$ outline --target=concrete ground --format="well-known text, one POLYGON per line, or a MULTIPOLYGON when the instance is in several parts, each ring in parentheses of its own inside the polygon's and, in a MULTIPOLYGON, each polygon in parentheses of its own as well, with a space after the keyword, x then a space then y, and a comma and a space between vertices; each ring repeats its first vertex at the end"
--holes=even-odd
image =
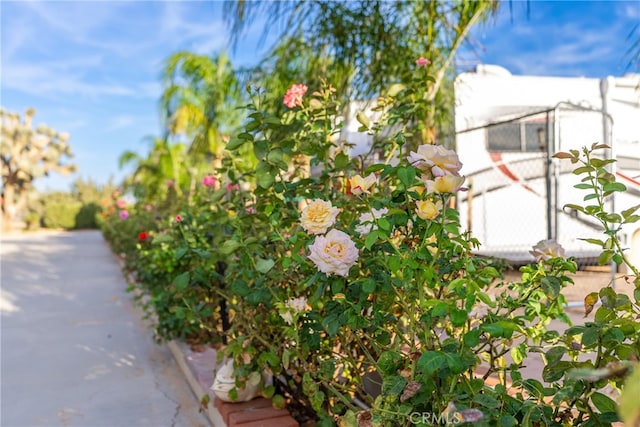
POLYGON ((1 407, 0 424, 4 427, 50 426, 167 427, 196 427, 209 425, 207 419, 198 412, 197 402, 167 347, 153 343, 151 331, 141 322, 142 314, 133 306, 118 264, 98 231, 52 232, 3 235, 0 249, 2 291, 0 296, 1 344, 1 407))

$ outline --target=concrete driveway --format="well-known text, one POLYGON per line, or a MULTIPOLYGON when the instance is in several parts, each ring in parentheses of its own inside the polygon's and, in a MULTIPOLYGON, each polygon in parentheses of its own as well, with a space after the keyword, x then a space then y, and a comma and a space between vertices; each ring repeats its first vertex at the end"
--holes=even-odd
POLYGON ((141 321, 141 314, 133 305, 118 265, 98 230, 77 232, 51 232, 3 235, 1 245, 1 290, 0 299, 1 341, 1 408, 0 425, 5 427, 40 426, 92 426, 127 427, 141 426, 166 427, 174 426, 195 427, 209 425, 205 417, 198 413, 197 402, 168 350, 154 343, 151 332, 141 321))

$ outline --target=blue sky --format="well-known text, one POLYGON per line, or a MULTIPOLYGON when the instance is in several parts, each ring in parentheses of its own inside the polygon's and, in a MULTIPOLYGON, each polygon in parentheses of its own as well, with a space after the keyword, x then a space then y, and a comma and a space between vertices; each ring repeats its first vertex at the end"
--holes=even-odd
MULTIPOLYGON (((38 110, 35 121, 72 134, 70 141, 79 171, 68 179, 57 176, 41 180, 37 185, 40 189, 68 189, 73 179, 80 176, 104 183, 112 176, 117 183, 127 171, 118 170, 117 159, 122 152, 129 149, 145 153, 149 145, 144 138, 162 135, 158 109, 158 100, 161 92, 160 73, 164 59, 172 53, 184 49, 206 54, 226 49, 229 32, 222 19, 222 3, 199 1, 110 1, 20 2, 0 1, 0 106, 19 113, 32 106, 38 110)), ((475 29, 471 39, 474 48, 466 48, 458 57, 458 68, 463 71, 480 62, 502 65, 515 74, 602 77, 640 71, 628 68, 625 53, 631 44, 628 35, 640 21, 640 2, 532 2, 520 2, 504 3, 498 15, 475 29)), ((234 66, 249 66, 264 52, 257 44, 258 32, 249 30, 250 37, 231 56, 234 66)), ((640 28, 635 37, 640 37, 640 28)))

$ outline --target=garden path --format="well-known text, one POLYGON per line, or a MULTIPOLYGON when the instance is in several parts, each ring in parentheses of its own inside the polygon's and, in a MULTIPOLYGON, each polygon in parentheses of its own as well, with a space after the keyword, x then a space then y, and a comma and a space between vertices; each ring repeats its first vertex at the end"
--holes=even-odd
POLYGON ((167 348, 154 343, 150 331, 141 320, 141 313, 133 306, 118 264, 98 231, 52 232, 3 235, 0 249, 2 291, 0 299, 1 341, 1 409, 0 424, 4 427, 48 426, 169 427, 197 427, 210 425, 204 416, 198 413, 197 402, 167 348))

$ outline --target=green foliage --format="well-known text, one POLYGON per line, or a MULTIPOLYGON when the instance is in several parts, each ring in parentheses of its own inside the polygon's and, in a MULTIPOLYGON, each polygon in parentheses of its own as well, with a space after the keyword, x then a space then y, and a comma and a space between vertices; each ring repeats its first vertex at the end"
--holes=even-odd
MULTIPOLYGON (((312 419, 320 425, 353 425, 354 420, 370 419, 376 426, 414 425, 415 414, 434 414, 486 425, 608 425, 619 420, 617 400, 609 397, 607 387, 620 391, 640 354, 639 291, 632 299, 607 287, 585 298, 585 310, 595 310, 594 320, 573 327, 564 311, 563 289, 571 284, 577 265, 572 259, 546 256, 520 269, 521 281, 504 282, 500 266, 472 254, 479 243, 461 230, 458 213, 449 202, 463 180, 459 175, 454 151, 424 145, 408 159, 401 154, 411 133, 409 108, 421 99, 417 80, 391 96, 379 98, 379 119, 360 119, 362 125, 378 135, 391 122, 401 125, 379 138, 391 162, 366 166, 344 154, 332 137, 338 133, 340 104, 327 83, 280 116, 261 110, 266 94, 252 90, 245 128, 231 140, 229 149, 251 148, 259 162, 255 171, 239 171, 231 159, 223 161, 214 186, 199 185, 188 205, 179 206, 155 225, 153 240, 134 243, 140 207, 131 207, 132 216, 122 221, 115 211, 108 222, 115 231, 109 240, 126 252, 127 265, 137 274, 138 288, 149 296, 145 307, 158 316, 156 331, 159 338, 182 338, 208 344, 226 337, 225 355, 235 359, 239 387, 254 372, 271 371, 277 384, 269 392, 276 400, 296 407, 301 421, 312 419), (540 378, 525 378, 522 369, 533 356, 545 362, 540 378), (449 169, 444 177, 432 173, 427 158, 437 151, 449 169), (340 261, 316 261, 336 249, 342 255, 358 253, 344 267, 340 261), (319 203, 340 209, 332 216, 328 210, 312 221, 310 205, 319 203), (563 333, 549 327, 553 320, 570 324, 563 333), (321 241, 342 235, 325 249, 317 249, 321 241), (227 330, 221 302, 225 303, 231 327, 227 330), (492 385, 483 381, 491 376, 496 380, 492 385)), ((625 262, 624 251, 616 237, 617 224, 634 221, 634 209, 625 210, 617 217, 604 211, 604 194, 622 189, 606 171, 606 164, 590 155, 594 145, 578 170, 595 206, 583 212, 604 221, 606 240, 594 242, 625 262)), ((625 406, 620 415, 634 417, 635 408, 625 406)), ((557 155, 580 162, 578 154, 557 155)))
MULTIPOLYGON (((371 158, 350 158, 347 144, 339 138, 348 96, 321 78, 296 80, 295 101, 284 106, 282 97, 289 84, 273 79, 275 93, 249 86, 244 125, 231 137, 211 171, 186 162, 186 147, 158 141, 147 159, 136 158, 138 169, 131 183, 138 199, 136 205, 117 205, 105 216, 103 232, 136 280, 131 288, 154 321, 157 339, 181 338, 198 345, 226 340, 225 355, 234 359, 238 388, 260 372, 272 373, 275 383, 264 392, 280 405, 295 407, 299 421, 324 426, 388 426, 429 425, 437 417, 451 423, 472 422, 479 425, 580 426, 606 425, 638 416, 637 402, 623 389, 640 356, 639 290, 631 298, 607 287, 585 297, 585 313, 595 310, 592 321, 572 326, 564 310, 564 292, 577 268, 575 261, 548 253, 520 269, 520 281, 504 281, 503 265, 473 255, 480 243, 462 229, 452 199, 463 184, 456 153, 441 146, 416 144, 431 140, 434 100, 448 59, 467 30, 493 3, 357 2, 350 4, 315 2, 309 5, 328 21, 300 21, 300 25, 315 25, 325 31, 317 40, 334 41, 331 26, 356 29, 354 35, 347 32, 333 58, 323 57, 321 63, 333 66, 356 51, 372 63, 376 81, 365 87, 380 89, 371 116, 359 111, 360 132, 371 134, 384 160, 371 164, 371 158), (450 34, 449 49, 427 54, 436 68, 415 65, 418 44, 397 45, 413 33, 400 34, 404 24, 413 25, 419 41, 450 34), (349 43, 388 34, 399 55, 383 59, 349 43), (533 357, 545 364, 540 376, 529 378, 523 369, 533 357), (388 23, 383 8, 393 7, 408 20, 388 23), (255 161, 255 168, 247 168, 236 160, 247 156, 255 161), (452 20, 461 24, 453 31, 436 28, 452 20), (162 187, 173 176, 175 188, 169 191, 162 187), (415 414, 430 414, 431 420, 416 419, 415 414), (566 331, 555 330, 556 323, 566 323, 566 331)), ((617 235, 621 225, 637 221, 637 208, 607 213, 603 198, 624 189, 606 169, 609 162, 591 154, 602 146, 556 155, 578 164, 575 173, 583 178, 577 188, 586 191, 585 206, 570 206, 604 225, 604 237, 589 240, 602 248, 602 262, 628 263, 617 235)), ((302 77, 314 51, 305 51, 309 56, 293 63, 279 62, 279 71, 302 77)), ((299 13, 307 3, 291 3, 269 6, 299 13)), ((627 276, 640 289, 637 268, 629 266, 635 277, 627 276)), ((184 117, 196 117, 206 109, 197 107, 184 117)), ((182 72, 197 73, 178 60, 182 72)), ((189 57, 196 65, 207 58, 189 57)), ((187 120, 195 135, 202 131, 187 120)), ((303 38, 295 39, 306 47, 312 45, 303 38)))
POLYGON ((76 228, 76 219, 83 206, 81 202, 77 201, 71 194, 63 192, 53 192, 43 196, 42 201, 44 209, 42 220, 43 225, 48 228, 60 229, 59 228, 70 230, 76 228))
POLYGON ((104 208, 109 204, 114 188, 112 184, 99 185, 92 181, 80 178, 74 181, 70 192, 52 192, 40 194, 34 193, 32 198, 28 202, 32 227, 43 226, 48 228, 79 229, 96 229, 100 227, 98 223, 104 208))

